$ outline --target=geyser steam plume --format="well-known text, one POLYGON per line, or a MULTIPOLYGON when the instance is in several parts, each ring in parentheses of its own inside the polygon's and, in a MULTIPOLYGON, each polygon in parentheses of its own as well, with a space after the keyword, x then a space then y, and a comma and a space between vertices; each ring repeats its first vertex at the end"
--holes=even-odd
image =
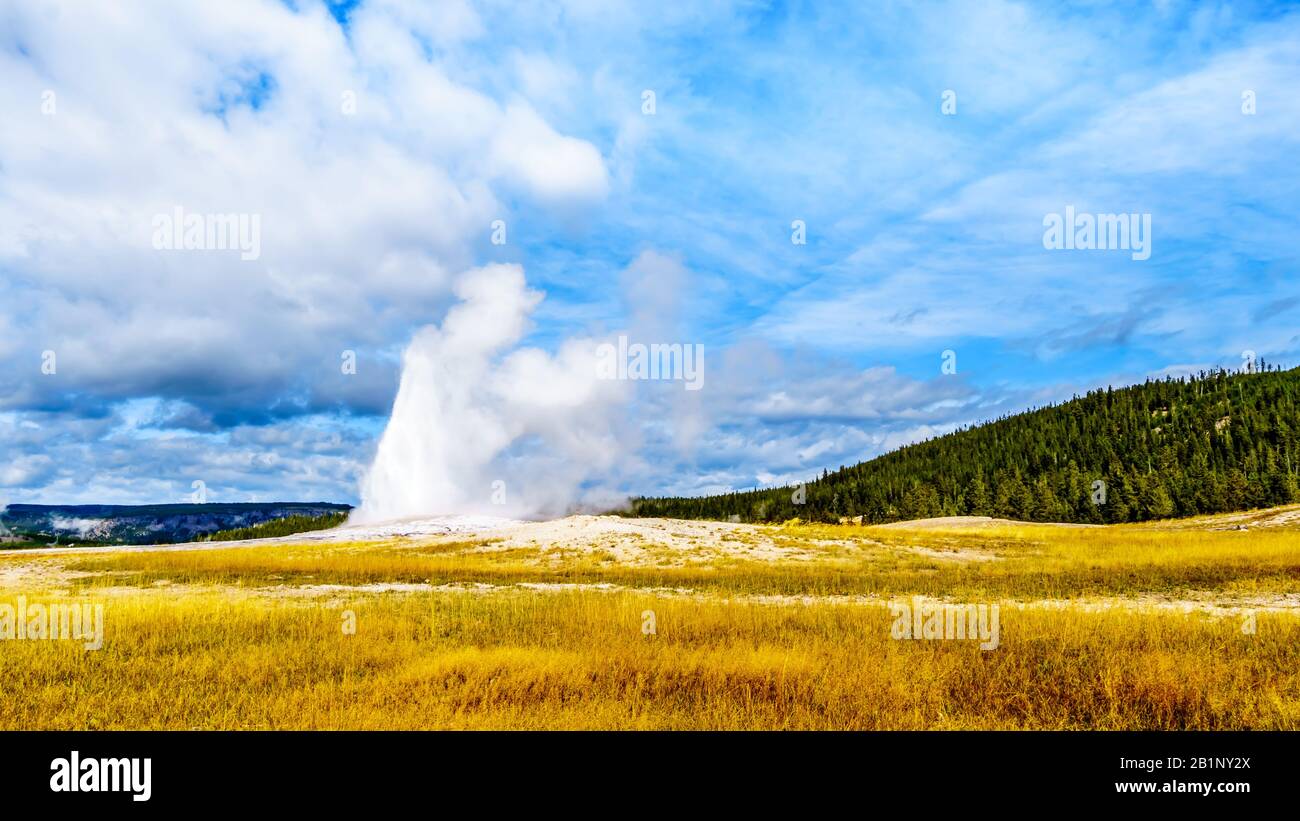
POLYGON ((529 317, 543 295, 528 289, 520 266, 495 264, 467 272, 454 289, 460 301, 449 310, 441 325, 420 328, 405 352, 399 390, 375 458, 362 483, 361 503, 351 520, 369 522, 463 513, 490 513, 507 517, 562 514, 580 500, 584 485, 614 467, 620 451, 615 425, 624 405, 624 384, 597 378, 597 340, 567 340, 554 355, 534 348, 514 348, 529 328, 529 317))

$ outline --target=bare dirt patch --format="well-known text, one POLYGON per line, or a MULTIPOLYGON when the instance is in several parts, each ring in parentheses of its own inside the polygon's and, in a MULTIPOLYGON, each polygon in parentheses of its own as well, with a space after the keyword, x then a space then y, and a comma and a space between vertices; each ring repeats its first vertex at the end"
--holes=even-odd
POLYGON ((533 547, 545 551, 605 552, 619 563, 634 565, 679 565, 722 558, 743 558, 761 561, 801 561, 819 556, 817 551, 774 538, 776 532, 772 527, 722 522, 662 519, 631 519, 613 516, 578 515, 551 521, 518 523, 476 534, 493 540, 492 544, 478 549, 485 551, 533 547))

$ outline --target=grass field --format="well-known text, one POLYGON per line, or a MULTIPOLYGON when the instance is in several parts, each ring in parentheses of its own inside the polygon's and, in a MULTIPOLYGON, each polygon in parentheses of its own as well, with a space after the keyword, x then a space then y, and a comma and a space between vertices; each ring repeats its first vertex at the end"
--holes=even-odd
POLYGON ((174 551, 0 555, 0 601, 93 602, 104 604, 104 647, 90 652, 74 641, 0 640, 0 671, 9 697, 0 701, 2 728, 732 728, 755 729, 963 728, 1124 729, 1300 728, 1300 531, 1289 526, 1214 531, 1215 519, 1159 525, 1096 527, 1006 525, 734 527, 701 544, 659 544, 650 528, 633 563, 597 534, 578 545, 491 539, 263 545, 174 551), (999 607, 1001 636, 991 651, 970 640, 895 640, 892 604, 912 598, 999 607))

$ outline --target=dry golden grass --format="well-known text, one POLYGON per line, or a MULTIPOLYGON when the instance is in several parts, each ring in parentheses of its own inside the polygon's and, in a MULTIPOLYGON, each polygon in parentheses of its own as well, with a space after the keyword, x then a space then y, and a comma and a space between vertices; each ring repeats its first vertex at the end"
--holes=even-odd
POLYGON ((1086 728, 1119 729, 1300 728, 1300 620, 1292 603, 1300 576, 1300 537, 1295 530, 1197 531, 1146 527, 1078 528, 1011 526, 966 531, 803 526, 764 531, 764 538, 792 540, 817 554, 797 564, 730 557, 687 566, 621 566, 597 545, 557 557, 542 549, 483 550, 474 541, 420 546, 319 544, 211 550, 0 558, 0 604, 18 596, 102 601, 107 624, 103 650, 88 652, 75 642, 0 641, 0 673, 8 690, 0 705, 0 728, 1086 728), (891 641, 888 598, 916 594, 1001 605, 1000 646, 984 652, 972 641, 891 641), (1242 632, 1242 615, 1152 608, 1152 601, 1185 599, 1247 609, 1262 601, 1254 633, 1242 632), (413 592, 369 592, 360 584, 420 584, 413 592), (606 589, 520 588, 566 583, 615 585, 606 589), (642 634, 644 611, 654 612, 656 634, 642 634), (343 632, 345 610, 355 614, 356 634, 343 632))
POLYGON ((610 583, 639 588, 683 588, 720 594, 893 595, 912 593, 977 600, 1062 598, 1243 589, 1283 593, 1300 590, 1300 531, 1283 529, 1247 531, 1177 531, 1132 527, 1076 528, 1026 525, 962 531, 908 530, 846 526, 806 526, 776 529, 774 538, 809 551, 816 558, 793 563, 746 558, 743 547, 707 562, 668 566, 622 566, 596 544, 586 551, 551 552, 528 547, 485 551, 478 542, 454 542, 420 546, 314 544, 168 552, 144 552, 56 557, 70 569, 92 573, 83 585, 130 583, 144 585, 157 581, 225 585, 415 583, 610 583), (970 554, 994 560, 963 561, 970 554))

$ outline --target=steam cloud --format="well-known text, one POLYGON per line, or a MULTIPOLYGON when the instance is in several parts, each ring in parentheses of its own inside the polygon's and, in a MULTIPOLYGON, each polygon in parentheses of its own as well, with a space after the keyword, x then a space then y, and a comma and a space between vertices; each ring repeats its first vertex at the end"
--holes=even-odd
POLYGON ((521 267, 496 263, 464 274, 454 289, 460 301, 450 309, 440 327, 432 324, 418 331, 405 352, 399 390, 374 461, 362 483, 361 502, 351 521, 365 523, 463 513, 485 513, 520 517, 565 514, 591 490, 589 482, 613 469, 620 454, 620 425, 628 397, 626 384, 597 378, 597 339, 569 339, 553 355, 535 348, 517 348, 543 295, 527 288, 521 267))

